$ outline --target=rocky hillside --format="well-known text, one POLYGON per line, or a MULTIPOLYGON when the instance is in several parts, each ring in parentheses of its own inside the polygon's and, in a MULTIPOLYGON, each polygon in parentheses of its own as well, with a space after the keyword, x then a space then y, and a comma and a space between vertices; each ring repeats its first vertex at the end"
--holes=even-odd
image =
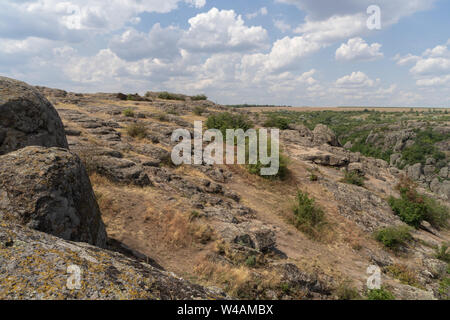
POLYGON ((448 256, 444 245, 450 241, 448 226, 448 196, 440 185, 437 192, 413 184, 405 178, 410 169, 353 151, 327 121, 313 123, 289 122, 282 126, 281 138, 286 174, 276 179, 265 179, 255 174, 251 167, 232 165, 173 165, 170 160, 172 131, 179 128, 193 129, 193 120, 213 120, 255 127, 276 126, 267 115, 217 105, 201 97, 149 92, 146 96, 115 94, 81 94, 40 87, 35 89, 2 77, 0 89, 0 218, 2 222, 0 232, 0 296, 19 298, 194 298, 224 297, 223 292, 232 298, 253 299, 357 299, 394 297, 398 299, 445 299, 449 297, 448 256), (68 264, 81 265, 85 271, 82 290, 74 292, 63 288, 68 264), (376 264, 382 269, 383 289, 375 292, 366 289, 367 267, 376 264), (33 113, 28 105, 47 108, 33 113), (14 84, 22 91, 33 93, 15 93, 14 84), (45 286, 43 279, 55 284, 45 286))
POLYGON ((297 112, 287 111, 265 112, 261 123, 285 128, 299 124, 307 126, 311 131, 318 123, 326 124, 336 132, 337 140, 348 150, 387 161, 392 166, 404 170, 409 177, 417 182, 423 187, 430 190, 445 200, 450 200, 450 115, 448 110, 438 109, 415 109, 395 111, 379 111, 375 108, 371 110, 367 109, 356 111, 329 111, 297 112))
POLYGON ((225 297, 219 292, 215 292, 190 283, 149 264, 149 258, 144 262, 133 256, 132 251, 108 239, 97 201, 84 166, 77 155, 69 151, 63 124, 52 104, 35 89, 22 82, 0 77, 0 299, 203 299, 225 297), (77 265, 81 271, 81 287, 74 289, 67 286, 69 276, 67 267, 77 265), (111 250, 127 252, 131 258, 111 250))

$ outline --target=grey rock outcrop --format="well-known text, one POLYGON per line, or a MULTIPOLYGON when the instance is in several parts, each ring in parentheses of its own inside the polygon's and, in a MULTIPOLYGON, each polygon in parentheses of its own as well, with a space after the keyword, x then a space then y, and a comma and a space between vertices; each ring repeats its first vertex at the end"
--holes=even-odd
POLYGON ((37 147, 31 146, 9 153, 0 157, 0 221, 7 221, 19 224, 69 240, 85 242, 104 248, 106 241, 106 232, 90 181, 79 157, 64 149, 37 147))
POLYGON ((314 143, 319 144, 328 144, 332 146, 336 146, 339 147, 341 146, 334 132, 329 128, 325 125, 321 124, 319 124, 314 128, 313 133, 314 138, 313 139, 314 143))
POLYGON ((148 264, 131 259, 119 253, 106 250, 83 243, 77 243, 68 241, 15 224, 0 223, 0 299, 42 299, 46 300, 77 299, 87 300, 98 299, 116 300, 121 299, 179 300, 208 299, 222 299, 226 297, 222 292, 192 284, 169 273, 156 268, 148 264), (69 289, 67 285, 70 275, 67 268, 72 265, 79 266, 81 273, 80 289, 75 290, 69 289))
POLYGON ((0 155, 28 146, 34 146, 57 147, 68 148, 68 144, 60 117, 50 102, 40 94, 38 90, 22 82, 4 77, 0 77, 0 155))

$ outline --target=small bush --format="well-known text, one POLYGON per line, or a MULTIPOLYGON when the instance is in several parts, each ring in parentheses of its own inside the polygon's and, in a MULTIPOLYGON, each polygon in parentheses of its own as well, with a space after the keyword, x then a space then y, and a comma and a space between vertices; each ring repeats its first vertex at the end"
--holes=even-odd
POLYGON ((161 92, 158 94, 158 98, 160 99, 169 100, 174 100, 185 101, 185 99, 182 95, 174 94, 167 92, 161 92))
POLYGON ((253 127, 253 123, 245 116, 240 114, 234 114, 227 112, 223 112, 225 113, 220 113, 209 116, 206 122, 206 127, 209 129, 217 129, 221 131, 224 137, 226 136, 226 129, 242 129, 245 131, 253 127))
POLYGON ((194 101, 196 101, 207 100, 207 96, 203 94, 199 95, 191 96, 191 100, 194 101))
POLYGON ((248 257, 245 262, 246 266, 250 267, 254 267, 256 264, 256 256, 252 255, 248 257))
POLYGON ((178 116, 179 114, 178 110, 175 108, 169 108, 171 109, 167 110, 167 114, 175 115, 178 116))
POLYGON ((350 281, 343 281, 345 282, 341 283, 335 291, 335 293, 339 300, 357 300, 361 299, 361 297, 357 289, 352 286, 350 281))
POLYGON ((389 198, 388 202, 395 214, 399 216, 401 220, 410 225, 418 228, 423 220, 427 221, 436 228, 444 228, 448 227, 449 212, 448 208, 440 204, 435 200, 424 195, 419 194, 416 190, 413 182, 407 179, 403 178, 397 187, 401 194, 401 198, 397 199, 393 197, 389 198))
POLYGON ((134 111, 132 110, 134 109, 129 108, 127 110, 126 108, 123 112, 123 115, 127 117, 134 117, 135 115, 134 111))
POLYGON ((432 225, 437 228, 448 228, 448 220, 450 216, 449 209, 445 206, 440 204, 435 200, 427 196, 423 196, 425 207, 426 209, 424 215, 424 220, 428 221, 432 225))
POLYGON ((97 157, 96 159, 95 154, 96 153, 91 150, 86 149, 82 149, 77 153, 85 168, 87 173, 89 176, 97 172, 97 167, 98 169, 97 162, 97 157))
POLYGON ((134 138, 138 138, 142 139, 146 137, 147 135, 147 129, 144 124, 140 123, 130 124, 126 129, 126 131, 128 135, 134 138))
POLYGON ((448 251, 448 245, 446 244, 442 244, 442 246, 436 248, 436 255, 435 253, 436 258, 445 262, 450 263, 450 252, 446 252, 448 251))
POLYGON ((379 288, 381 289, 373 289, 368 291, 367 299, 370 300, 395 300, 395 297, 391 292, 384 288, 379 288))
POLYGON ((403 198, 399 199, 395 199, 394 197, 390 197, 388 202, 395 214, 399 216, 401 220, 407 224, 417 228, 419 227, 424 218, 424 214, 425 208, 423 203, 415 203, 403 198))
POLYGON ((342 182, 359 186, 364 186, 364 178, 357 173, 355 172, 348 172, 348 170, 345 174, 345 176, 342 181, 342 182))
POLYGON ((325 218, 325 214, 321 208, 316 204, 314 199, 309 197, 307 193, 304 193, 298 190, 296 201, 297 203, 293 209, 294 213, 294 223, 297 228, 308 235, 314 238, 319 238, 320 232, 326 223, 325 218))
POLYGON ((378 230, 375 234, 375 239, 383 244, 384 246, 393 250, 397 250, 400 246, 405 245, 407 241, 412 240, 412 236, 410 233, 410 228, 406 226, 399 226, 397 227, 389 227, 378 230))
POLYGON ((264 123, 264 127, 273 128, 277 128, 281 130, 285 130, 288 129, 289 122, 286 118, 275 116, 270 116, 270 118, 264 123))
POLYGON ((153 117, 160 121, 164 122, 168 122, 169 120, 169 119, 168 115, 164 112, 160 112, 156 114, 153 117))
POLYGON ((201 116, 206 110, 206 108, 202 106, 196 106, 195 108, 194 106, 193 113, 194 115, 201 116))
POLYGON ((116 97, 117 97, 117 99, 123 100, 127 100, 127 95, 126 95, 122 93, 118 93, 116 97))
POLYGON ((388 273, 395 278, 399 280, 400 280, 401 283, 409 285, 418 287, 419 283, 415 272, 407 267, 407 266, 400 264, 393 264, 395 265, 387 266, 385 269, 387 273, 388 273))
POLYGON ((261 169, 265 167, 270 167, 270 165, 264 165, 258 160, 258 164, 248 164, 247 167, 249 173, 258 175, 266 179, 274 180, 275 179, 284 180, 288 177, 289 173, 288 166, 289 161, 287 157, 280 153, 279 158, 279 169, 276 175, 261 175, 261 169))
POLYGON ((144 101, 145 99, 140 96, 140 95, 136 93, 137 94, 128 94, 126 100, 131 101, 144 101))
POLYGON ((446 277, 440 281, 438 291, 442 299, 449 300, 450 298, 450 277, 446 277))

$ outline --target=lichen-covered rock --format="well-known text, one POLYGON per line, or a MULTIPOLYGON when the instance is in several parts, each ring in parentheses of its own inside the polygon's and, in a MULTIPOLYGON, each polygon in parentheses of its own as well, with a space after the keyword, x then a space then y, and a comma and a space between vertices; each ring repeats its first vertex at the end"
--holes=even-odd
POLYGON ((68 148, 68 145, 62 122, 58 114, 50 102, 40 94, 38 90, 22 82, 4 77, 0 77, 0 155, 28 146, 39 146, 68 148))
POLYGON ((226 298, 222 293, 194 285, 167 272, 162 271, 147 264, 130 259, 119 253, 106 250, 83 243, 76 243, 68 241, 18 225, 0 222, 0 299, 113 299, 215 299, 226 298), (77 266, 81 272, 79 286, 74 282, 70 283, 68 270, 68 266, 77 266))
POLYGON ((64 149, 59 148, 28 147, 0 156, 0 221, 10 221, 69 240, 86 242, 102 247, 106 242, 106 232, 90 181, 83 165, 77 156, 64 149))

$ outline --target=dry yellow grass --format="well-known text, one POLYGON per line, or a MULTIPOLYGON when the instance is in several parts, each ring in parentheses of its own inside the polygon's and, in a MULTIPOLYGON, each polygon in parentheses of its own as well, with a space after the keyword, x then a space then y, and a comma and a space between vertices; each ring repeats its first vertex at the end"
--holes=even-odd
POLYGON ((219 264, 205 259, 196 266, 194 271, 202 282, 208 285, 220 285, 230 296, 245 299, 268 299, 266 295, 268 290, 276 291, 281 289, 281 277, 276 271, 270 270, 262 270, 257 274, 253 272, 248 268, 244 266, 234 266, 219 264))

